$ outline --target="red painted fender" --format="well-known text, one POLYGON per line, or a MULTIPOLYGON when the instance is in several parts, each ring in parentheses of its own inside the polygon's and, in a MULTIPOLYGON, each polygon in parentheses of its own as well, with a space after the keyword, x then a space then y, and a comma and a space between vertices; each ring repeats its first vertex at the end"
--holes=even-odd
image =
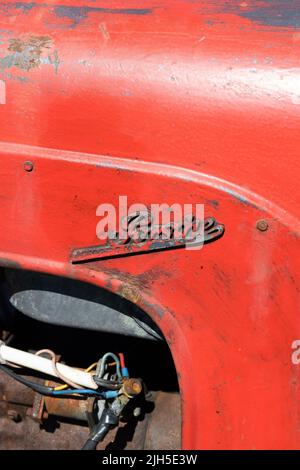
POLYGON ((55 2, 3 1, 0 5, 0 237, 1 265, 42 271, 87 281, 114 291, 143 308, 161 328, 169 344, 176 364, 182 396, 182 447, 204 449, 300 449, 299 365, 292 363, 292 342, 300 337, 299 266, 300 200, 299 180, 300 116, 299 60, 300 48, 300 1, 264 1, 230 2, 173 0, 143 1, 139 0, 55 2), (225 225, 225 236, 197 251, 175 250, 74 265, 69 261, 72 248, 96 245, 96 208, 101 202, 117 204, 119 195, 128 195, 128 203, 205 203, 206 212, 225 225), (256 223, 262 219, 267 222, 267 230, 261 231, 256 223))

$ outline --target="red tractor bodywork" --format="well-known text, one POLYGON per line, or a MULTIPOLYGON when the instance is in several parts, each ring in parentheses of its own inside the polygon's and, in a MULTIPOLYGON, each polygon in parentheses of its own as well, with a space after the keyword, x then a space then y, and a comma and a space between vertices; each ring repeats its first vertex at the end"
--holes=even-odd
POLYGON ((300 337, 299 301, 300 171, 300 68, 300 1, 201 1, 167 0, 49 1, 3 1, 0 5, 0 156, 0 245, 2 266, 41 271, 87 281, 108 289, 139 305, 161 328, 172 352, 179 378, 182 403, 182 447, 186 449, 300 449, 300 418, 299 365, 291 363, 292 343, 300 337), (72 264, 69 256, 74 248, 97 245, 96 228, 96 207, 103 202, 118 205, 118 195, 128 195, 128 203, 204 203, 206 215, 214 217, 226 227, 224 236, 199 250, 175 250, 72 264))

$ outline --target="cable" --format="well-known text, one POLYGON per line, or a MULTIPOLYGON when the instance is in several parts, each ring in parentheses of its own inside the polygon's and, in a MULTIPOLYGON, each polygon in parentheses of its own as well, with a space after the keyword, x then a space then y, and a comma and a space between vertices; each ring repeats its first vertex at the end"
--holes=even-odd
POLYGON ((38 384, 27 379, 17 374, 4 365, 0 364, 0 370, 1 370, 16 380, 24 385, 28 386, 28 387, 37 392, 44 395, 52 396, 53 388, 38 384))
POLYGON ((17 374, 5 366, 0 364, 0 370, 6 373, 13 378, 24 385, 27 386, 38 393, 48 396, 68 396, 76 394, 79 395, 89 395, 105 397, 105 391, 104 393, 89 389, 74 389, 70 390, 56 391, 51 387, 45 386, 29 380, 17 374))
POLYGON ((127 368, 125 364, 124 354, 123 353, 119 353, 121 368, 123 378, 127 378, 129 377, 129 373, 127 368))
POLYGON ((82 450, 96 450, 97 444, 103 440, 110 430, 117 426, 119 422, 119 417, 109 408, 105 408, 103 411, 98 424, 95 427, 89 436, 86 442, 82 448, 82 450))
POLYGON ((94 390, 90 389, 72 389, 70 390, 63 390, 57 391, 59 390, 54 390, 52 393, 53 396, 63 396, 76 394, 83 395, 91 395, 104 397, 102 392, 98 392, 94 390))
MULTIPOLYGON (((53 389, 56 391, 64 390, 68 388, 68 384, 64 384, 56 387, 53 389)), ((89 372, 93 370, 98 364, 97 362, 96 362, 92 364, 87 368, 86 367, 85 372, 89 372)), ((108 366, 115 366, 116 364, 116 362, 112 362, 114 363, 109 363, 108 366)))
POLYGON ((125 368, 125 362, 124 355, 123 353, 119 353, 120 362, 121 368, 125 368))
POLYGON ((119 379, 122 380, 122 376, 120 367, 120 363, 119 358, 113 353, 109 352, 105 354, 104 355, 98 362, 96 370, 96 376, 100 378, 102 378, 104 374, 106 362, 109 357, 113 358, 113 359, 116 363, 116 368, 117 374, 119 379))
POLYGON ((96 368, 98 363, 96 362, 92 364, 87 368, 86 367, 85 372, 89 372, 93 370, 95 368, 96 368))
POLYGON ((68 379, 62 374, 58 371, 56 364, 57 361, 55 353, 52 350, 48 349, 43 349, 41 350, 36 352, 36 354, 37 356, 43 353, 45 353, 49 354, 52 360, 53 367, 55 375, 65 382, 67 384, 71 386, 76 389, 80 388, 81 387, 77 384, 68 379))
MULTIPOLYGON (((58 386, 53 389, 56 391, 58 391, 63 390, 68 388, 68 384, 63 384, 65 385, 58 386)), ((86 367, 85 372, 89 372, 94 369, 97 365, 98 363, 96 362, 92 364, 87 368, 86 367)))
POLYGON ((115 381, 111 381, 100 378, 98 376, 94 375, 93 378, 96 384, 101 387, 110 390, 117 390, 121 389, 122 385, 122 383, 115 381))

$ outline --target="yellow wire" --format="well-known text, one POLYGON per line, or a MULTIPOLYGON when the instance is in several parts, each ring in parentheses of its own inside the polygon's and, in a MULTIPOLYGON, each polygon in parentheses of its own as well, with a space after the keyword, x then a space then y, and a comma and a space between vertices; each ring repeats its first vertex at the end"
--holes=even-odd
POLYGON ((89 372, 93 370, 95 367, 96 369, 96 367, 98 363, 96 362, 92 364, 86 369, 85 368, 85 372, 89 372))
MULTIPOLYGON (((85 368, 85 372, 91 372, 97 366, 98 362, 96 362, 92 364, 86 369, 85 368)), ((63 385, 61 385, 54 388, 55 391, 58 391, 66 389, 70 386, 66 384, 63 385)), ((115 362, 107 364, 110 366, 112 366, 116 365, 116 362, 115 362)))

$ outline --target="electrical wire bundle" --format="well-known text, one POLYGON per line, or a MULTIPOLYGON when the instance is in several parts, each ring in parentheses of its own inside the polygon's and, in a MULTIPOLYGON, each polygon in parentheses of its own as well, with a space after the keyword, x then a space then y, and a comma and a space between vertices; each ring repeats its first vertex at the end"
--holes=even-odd
POLYGON ((108 352, 97 362, 89 366, 85 371, 91 374, 94 381, 98 388, 96 389, 83 388, 68 379, 59 372, 56 365, 57 361, 55 353, 48 349, 44 349, 37 352, 36 355, 43 355, 47 354, 51 357, 54 374, 66 383, 56 387, 52 387, 36 383, 17 373, 10 367, 19 368, 19 366, 11 363, 7 364, 0 364, 0 370, 1 370, 19 382, 27 386, 33 390, 43 395, 55 397, 70 397, 75 395, 80 398, 85 398, 88 396, 93 396, 105 399, 109 399, 117 397, 120 393, 124 379, 129 377, 128 371, 125 365, 124 356, 121 352, 118 356, 112 352, 108 352), (108 371, 111 367, 115 367, 116 373, 112 374, 108 371), (110 358, 114 362, 108 362, 110 358))

